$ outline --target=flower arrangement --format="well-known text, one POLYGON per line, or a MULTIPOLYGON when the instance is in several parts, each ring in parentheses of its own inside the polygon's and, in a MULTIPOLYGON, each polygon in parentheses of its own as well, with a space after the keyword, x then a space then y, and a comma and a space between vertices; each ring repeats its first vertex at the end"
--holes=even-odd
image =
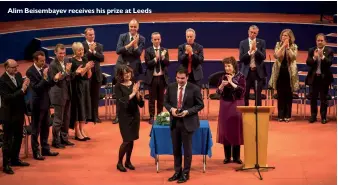
POLYGON ((156 125, 170 125, 170 113, 168 112, 162 112, 156 116, 156 125))

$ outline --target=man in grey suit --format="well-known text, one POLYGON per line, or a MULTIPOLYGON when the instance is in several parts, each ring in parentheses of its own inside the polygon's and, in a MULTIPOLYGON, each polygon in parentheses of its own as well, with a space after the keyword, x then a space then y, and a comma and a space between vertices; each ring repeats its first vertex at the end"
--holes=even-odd
POLYGON ((190 28, 186 30, 186 40, 187 42, 179 46, 178 47, 178 62, 182 65, 179 67, 183 67, 188 70, 189 76, 188 81, 197 85, 200 86, 200 82, 203 78, 203 73, 202 64, 204 60, 203 46, 195 42, 196 33, 194 32, 196 31, 191 28, 190 28))
MULTIPOLYGON (((140 76, 140 74, 143 74, 143 71, 141 63, 141 59, 140 57, 143 51, 145 43, 145 38, 141 35, 138 33, 139 27, 139 23, 136 19, 132 19, 129 23, 129 32, 121 34, 118 41, 117 45, 116 52, 119 56, 115 67, 115 76, 117 72, 118 67, 119 69, 121 65, 128 65, 133 69, 134 75, 134 79, 135 81, 139 80, 140 76)), ((116 120, 113 121, 113 123, 118 123, 118 119, 116 114, 116 120)), ((118 106, 116 111, 117 113, 119 109, 118 106)))
POLYGON ((176 73, 176 82, 169 85, 166 92, 164 102, 164 106, 171 113, 170 120, 171 120, 170 124, 174 158, 174 166, 175 172, 173 176, 168 179, 168 181, 173 181, 178 180, 178 183, 182 183, 188 181, 191 166, 192 158, 192 136, 195 130, 199 128, 200 123, 198 115, 198 112, 204 108, 204 105, 201 93, 200 88, 194 84, 188 82, 188 71, 184 68, 179 68, 176 73), (183 142, 184 154, 184 167, 182 171, 182 144, 183 142))
POLYGON ((257 92, 254 93, 257 95, 257 100, 256 104, 260 106, 262 105, 261 100, 261 93, 266 80, 266 75, 267 77, 264 61, 266 57, 266 45, 264 40, 256 38, 260 29, 255 25, 249 27, 248 34, 249 38, 244 40, 240 42, 239 51, 240 49, 240 61, 241 67, 240 71, 245 75, 246 79, 246 85, 245 98, 244 96, 245 102, 246 107, 249 105, 249 100, 250 90, 253 86, 255 92, 255 81, 257 81, 257 92))
POLYGON ((71 91, 70 82, 71 84, 71 68, 72 64, 65 61, 66 50, 64 44, 57 44, 54 51, 56 56, 54 60, 51 63, 49 69, 49 79, 53 81, 54 83, 50 90, 50 97, 51 103, 54 107, 54 117, 52 130, 53 136, 52 146, 56 148, 65 148, 65 145, 75 145, 68 140, 68 132, 70 120, 71 91))

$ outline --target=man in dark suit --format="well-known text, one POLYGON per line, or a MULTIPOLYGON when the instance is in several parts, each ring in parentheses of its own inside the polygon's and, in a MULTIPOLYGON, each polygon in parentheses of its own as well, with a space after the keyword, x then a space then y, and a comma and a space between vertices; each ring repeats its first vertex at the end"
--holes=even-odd
POLYGON ((174 161, 174 166, 175 172, 173 176, 168 179, 168 181, 173 181, 178 180, 178 183, 186 182, 189 178, 189 174, 191 166, 192 158, 192 136, 195 130, 199 128, 200 123, 198 115, 198 112, 204 108, 204 104, 202 98, 201 92, 199 87, 192 83, 188 82, 188 71, 184 68, 179 68, 176 74, 176 82, 169 85, 166 92, 165 97, 164 105, 171 114, 170 120, 171 120, 170 124, 172 141, 173 145, 174 161), (183 141, 184 153, 184 167, 182 171, 182 152, 181 150, 182 144, 183 141))
POLYGON ((1 107, 1 118, 0 118, 3 123, 4 139, 2 151, 3 153, 3 172, 9 174, 14 174, 14 172, 10 166, 29 166, 29 163, 23 162, 19 158, 23 135, 23 128, 25 116, 25 113, 27 113, 26 105, 24 97, 26 93, 27 88, 30 82, 28 78, 23 81, 21 73, 17 72, 18 65, 16 61, 12 59, 8 59, 4 64, 6 72, 0 77, 0 85, 1 107))
POLYGON ((157 100, 157 114, 163 111, 164 96, 164 92, 166 87, 168 83, 168 70, 167 68, 169 64, 169 54, 167 49, 160 46, 161 42, 161 35, 157 32, 153 32, 151 38, 152 36, 151 42, 152 40, 153 45, 145 50, 145 63, 147 67, 145 79, 145 83, 149 86, 149 109, 150 119, 148 123, 153 124, 154 120, 155 110, 155 100, 157 100))
POLYGON ((60 153, 50 151, 50 147, 48 143, 49 132, 50 112, 50 104, 49 91, 52 83, 48 81, 48 67, 45 67, 45 56, 44 52, 40 51, 36 51, 33 55, 34 64, 27 70, 26 75, 30 80, 31 98, 32 122, 32 130, 31 143, 33 154, 33 158, 37 160, 43 160, 46 158, 42 156, 56 156, 60 153), (41 151, 40 153, 38 138, 40 134, 41 151))
POLYGON ((203 73, 202 64, 204 60, 203 46, 195 42, 194 43, 196 35, 195 32, 196 31, 191 28, 190 28, 186 30, 186 38, 187 42, 183 44, 178 46, 178 61, 181 65, 180 67, 184 66, 183 67, 188 70, 189 76, 188 81, 197 85, 200 86, 200 80, 203 79, 203 73))
POLYGON ((321 119, 322 124, 327 124, 327 119, 326 119, 328 103, 327 98, 329 87, 333 80, 333 76, 330 68, 332 64, 334 54, 333 50, 328 47, 325 47, 326 43, 326 36, 322 33, 316 34, 316 47, 310 48, 308 52, 308 57, 306 62, 309 67, 309 71, 306 80, 306 85, 312 86, 311 110, 311 117, 309 120, 310 123, 314 123, 317 119, 316 120, 318 110, 317 109, 317 98, 320 93, 320 99, 321 103, 320 108, 321 119))
MULTIPOLYGON (((140 57, 143 51, 143 50, 145 43, 145 38, 141 35, 138 33, 139 27, 139 23, 136 19, 132 19, 129 23, 129 32, 121 34, 118 41, 117 45, 116 52, 119 56, 115 67, 115 77, 116 79, 116 74, 119 67, 120 69, 121 65, 128 65, 133 69, 134 75, 134 80, 136 81, 140 79, 140 74, 143 74, 143 71, 141 63, 141 59, 140 57)), ((118 123, 118 117, 116 114, 116 120, 113 121, 113 123, 118 123)), ((118 113, 119 109, 117 105, 116 112, 118 113)))
POLYGON ((91 101, 93 122, 97 123, 101 123, 101 120, 99 119, 98 110, 100 94, 100 90, 102 81, 102 74, 101 70, 100 63, 104 61, 103 49, 103 45, 94 41, 95 39, 95 33, 93 28, 88 28, 83 32, 85 33, 86 41, 83 42, 85 56, 88 58, 88 61, 92 61, 94 62, 94 66, 92 69, 92 75, 90 83, 91 87, 90 89, 91 101))
POLYGON ((65 148, 65 145, 75 145, 68 140, 68 132, 70 120, 71 90, 70 84, 72 74, 71 73, 71 68, 72 64, 65 61, 66 50, 64 44, 57 44, 54 51, 56 56, 54 60, 51 63, 48 71, 49 73, 49 78, 54 81, 54 85, 52 86, 49 94, 50 96, 51 103, 54 107, 54 114, 53 125, 52 129, 53 137, 52 146, 56 148, 65 148))
POLYGON ((260 106, 262 105, 261 94, 263 87, 266 82, 266 75, 267 77, 264 61, 266 57, 266 45, 263 39, 256 38, 260 29, 255 25, 249 26, 248 34, 249 38, 244 40, 240 42, 239 51, 240 49, 240 54, 239 59, 240 57, 241 71, 245 76, 246 78, 246 88, 244 100, 247 107, 249 105, 249 101, 250 89, 254 88, 255 93, 257 96, 257 100, 256 104, 260 106), (255 81, 257 81, 257 91, 256 93, 255 86, 255 81))

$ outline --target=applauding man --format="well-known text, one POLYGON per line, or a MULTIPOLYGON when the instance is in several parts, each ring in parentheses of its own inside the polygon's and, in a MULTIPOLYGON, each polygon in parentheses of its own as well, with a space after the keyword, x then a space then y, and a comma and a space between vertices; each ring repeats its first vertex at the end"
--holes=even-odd
POLYGON ((187 42, 179 46, 178 47, 178 62, 186 69, 187 69, 189 75, 188 77, 188 81, 197 85, 200 86, 200 80, 203 79, 203 75, 202 64, 204 60, 203 47, 203 46, 195 42, 196 33, 194 32, 196 31, 191 28, 190 28, 186 30, 186 40, 187 42))
POLYGON ((29 163, 23 162, 19 158, 23 135, 23 128, 25 116, 24 114, 27 113, 26 105, 24 97, 27 91, 27 87, 29 86, 30 81, 27 77, 24 81, 20 72, 17 72, 18 65, 16 61, 12 59, 8 59, 4 64, 6 72, 0 77, 0 86, 1 108, 1 115, 0 119, 3 123, 3 128, 4 132, 3 139, 4 140, 2 149, 3 153, 3 172, 9 174, 14 174, 14 172, 10 166, 29 166, 29 163))
POLYGON ((100 63, 104 61, 103 49, 103 45, 97 42, 95 42, 95 33, 93 28, 87 28, 84 33, 85 33, 86 41, 83 42, 84 51, 86 58, 87 56, 88 61, 92 61, 94 62, 94 66, 95 67, 91 68, 92 73, 92 76, 90 80, 90 90, 92 117, 92 121, 96 123, 101 123, 101 121, 99 118, 98 112, 99 98, 100 94, 99 93, 101 86, 102 78, 102 74, 101 70, 100 63))
POLYGON ((247 107, 249 104, 249 100, 250 90, 253 86, 255 92, 257 96, 257 100, 256 104, 261 107, 261 92, 266 80, 266 73, 264 61, 266 57, 266 45, 264 40, 256 38, 258 34, 259 30, 257 26, 253 25, 249 27, 248 34, 249 38, 244 40, 240 42, 239 51, 240 49, 240 55, 241 71, 244 75, 246 79, 246 87, 244 100, 247 107), (257 93, 255 87, 255 81, 257 81, 257 93))
POLYGON ((50 112, 50 104, 49 91, 51 87, 52 83, 48 80, 48 67, 45 67, 45 56, 44 52, 40 51, 36 51, 33 55, 34 64, 27 70, 26 75, 31 81, 30 85, 32 94, 31 98, 32 116, 32 130, 31 145, 34 159, 39 160, 43 160, 46 158, 42 156, 56 156, 59 154, 56 152, 51 152, 50 147, 48 143, 49 132, 50 112), (38 139, 40 135, 40 139, 41 151, 40 151, 38 139))
POLYGON ((157 114, 161 113, 163 110, 164 92, 166 87, 168 83, 168 73, 167 68, 169 64, 169 55, 167 49, 160 46, 161 42, 161 35, 157 32, 153 32, 151 38, 152 36, 151 42, 152 40, 153 45, 145 50, 145 63, 147 67, 146 74, 145 82, 149 87, 149 111, 150 117, 149 124, 153 124, 154 120, 155 110, 155 100, 157 100, 157 114))
POLYGON ((327 108, 328 104, 327 97, 330 85, 333 81, 333 76, 330 68, 332 64, 333 60, 334 53, 332 49, 326 46, 326 36, 322 33, 316 34, 316 42, 317 46, 309 49, 308 53, 308 57, 306 62, 309 67, 309 71, 306 80, 306 84, 312 87, 311 110, 311 117, 309 121, 310 123, 314 123, 317 119, 316 120, 318 110, 317 109, 317 103, 318 95, 320 95, 320 99, 321 103, 320 108, 321 120, 322 124, 327 124, 326 114, 327 116, 327 108))

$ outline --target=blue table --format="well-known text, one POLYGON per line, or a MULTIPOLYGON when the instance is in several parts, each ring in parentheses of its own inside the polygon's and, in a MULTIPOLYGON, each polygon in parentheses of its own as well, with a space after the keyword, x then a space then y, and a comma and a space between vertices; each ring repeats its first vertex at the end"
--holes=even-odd
MULTIPOLYGON (((162 126, 155 123, 152 128, 151 133, 151 137, 149 147, 150 145, 150 154, 155 160, 157 168, 157 172, 159 172, 159 155, 173 155, 173 150, 171 138, 170 127, 168 126, 162 126)), ((211 130, 210 129, 208 120, 200 120, 200 128, 195 131, 192 138, 192 155, 203 155, 203 172, 205 172, 206 164, 206 154, 210 158, 212 155, 211 147, 213 146, 211 130)), ((182 154, 183 152, 183 145, 182 147, 182 154)))

